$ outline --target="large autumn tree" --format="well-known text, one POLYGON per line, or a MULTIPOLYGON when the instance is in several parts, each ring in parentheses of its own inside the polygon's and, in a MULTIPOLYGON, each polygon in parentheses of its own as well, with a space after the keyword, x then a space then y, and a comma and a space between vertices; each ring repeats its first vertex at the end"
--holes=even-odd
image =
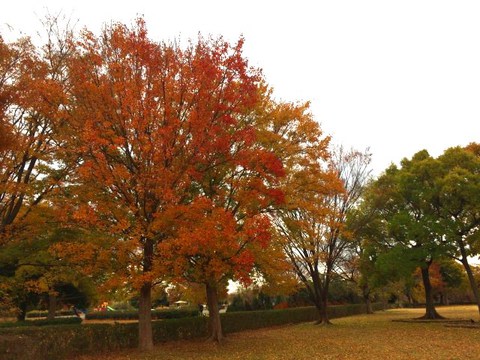
POLYGON ((114 277, 131 282, 139 291, 139 334, 140 348, 149 350, 153 346, 150 314, 152 285, 162 277, 164 268, 158 246, 172 239, 184 236, 186 229, 182 227, 182 219, 195 219, 211 212, 215 214, 212 225, 230 227, 231 212, 218 209, 217 199, 210 189, 221 191, 216 182, 228 182, 229 175, 217 175, 223 172, 242 171, 237 165, 248 169, 251 155, 242 154, 242 145, 251 143, 253 134, 251 127, 241 125, 238 119, 246 117, 257 104, 260 73, 249 67, 242 55, 242 40, 233 46, 221 39, 200 39, 183 49, 172 43, 156 43, 149 39, 145 25, 141 19, 131 28, 119 23, 106 28, 99 37, 86 31, 78 41, 77 51, 69 65, 70 76, 71 124, 77 131, 70 146, 83 155, 77 181, 83 184, 83 195, 89 200, 77 206, 77 217, 110 229, 117 239, 111 246, 113 259, 126 265, 118 268, 114 277), (235 166, 227 166, 233 157, 237 158, 235 166), (185 216, 192 208, 195 215, 185 216))
POLYGON ((359 199, 363 188, 369 176, 368 166, 370 159, 368 152, 346 151, 341 147, 334 150, 328 159, 316 158, 313 162, 316 166, 325 167, 323 178, 313 172, 308 171, 310 166, 303 169, 297 165, 290 169, 291 183, 286 185, 290 189, 285 208, 280 211, 276 223, 280 240, 289 259, 298 277, 307 289, 311 299, 317 308, 319 316, 318 324, 329 324, 327 309, 327 301, 330 283, 333 275, 342 265, 345 256, 349 254, 350 240, 349 234, 346 230, 347 215, 359 199))
POLYGON ((21 39, 14 43, 9 44, 0 39, 0 146, 0 243, 11 240, 27 225, 25 221, 33 208, 41 202, 57 186, 64 175, 64 169, 59 154, 61 142, 59 113, 58 109, 62 104, 64 99, 61 85, 57 78, 56 70, 51 67, 46 54, 36 49, 28 39, 21 39))
MULTIPOLYGON (((63 134, 65 127, 63 112, 65 105, 63 67, 67 49, 56 47, 53 38, 59 39, 53 31, 48 30, 51 42, 43 48, 36 48, 28 38, 22 38, 13 43, 6 43, 0 37, 0 246, 29 246, 43 230, 46 223, 58 223, 58 218, 45 216, 52 204, 52 200, 75 165, 75 161, 68 160, 63 149, 65 143, 63 134)), ((12 281, 2 281, 1 290, 7 291, 0 296, 3 301, 8 298, 5 294, 11 292, 8 285, 12 281)))
POLYGON ((251 280, 254 270, 273 275, 271 270, 276 268, 275 273, 281 266, 282 255, 270 242, 270 220, 265 214, 283 202, 283 193, 278 187, 279 178, 284 174, 282 162, 267 143, 263 140, 270 129, 264 128, 264 112, 270 93, 261 86, 257 104, 232 118, 235 123, 236 131, 232 132, 225 145, 227 151, 211 153, 208 165, 202 170, 203 176, 192 183, 192 188, 197 197, 184 211, 187 215, 180 219, 178 237, 173 241, 164 243, 166 258, 170 258, 169 265, 172 273, 186 281, 203 284, 206 290, 212 340, 221 341, 223 337, 218 309, 218 293, 226 284, 228 280, 237 280, 248 284, 251 280), (269 256, 269 267, 264 266, 267 252, 269 256))
POLYGON ((323 240, 324 230, 328 227, 329 221, 333 226, 332 210, 328 205, 328 200, 344 192, 337 170, 327 165, 330 158, 328 147, 330 138, 323 135, 321 129, 309 111, 309 104, 277 103, 270 101, 262 113, 263 127, 262 141, 267 146, 274 151, 284 164, 286 175, 282 180, 281 186, 285 196, 285 202, 271 214, 276 229, 275 234, 276 245, 282 248, 299 280, 307 287, 312 300, 316 305, 319 311, 319 320, 327 313, 322 310, 321 286, 324 254, 320 244, 323 240))

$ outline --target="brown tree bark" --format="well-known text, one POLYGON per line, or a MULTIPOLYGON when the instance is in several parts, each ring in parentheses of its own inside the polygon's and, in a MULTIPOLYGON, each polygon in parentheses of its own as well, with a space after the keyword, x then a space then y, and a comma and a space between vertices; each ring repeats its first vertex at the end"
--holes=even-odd
POLYGON ((217 286, 207 283, 206 286, 207 300, 207 304, 209 312, 209 321, 210 339, 218 343, 222 342, 224 338, 222 328, 218 304, 218 297, 217 286))
POLYGON ((430 262, 426 264, 426 266, 421 268, 422 279, 425 291, 426 305, 426 310, 425 315, 420 318, 423 319, 443 319, 442 315, 439 315, 435 308, 433 296, 433 291, 430 280, 429 273, 429 269, 431 262, 430 262))
POLYGON ((314 302, 316 310, 317 310, 317 320, 315 322, 316 326, 317 325, 322 323, 322 313, 323 315, 322 305, 321 301, 317 301, 319 302, 314 302))
MULTIPOLYGON (((310 300, 314 303, 317 311, 318 317, 317 321, 314 323, 317 325, 327 325, 331 324, 328 318, 327 308, 328 306, 328 289, 329 281, 328 274, 323 282, 320 275, 316 269, 312 271, 312 281, 311 286, 307 284, 307 289, 310 296, 310 300)), ((304 283, 308 283, 305 279, 304 283)))
POLYGON ((327 309, 327 302, 322 299, 322 306, 320 310, 320 318, 317 324, 322 325, 331 325, 331 322, 329 321, 327 309))
POLYGON ((142 286, 140 293, 139 304, 139 349, 143 351, 149 351, 153 349, 153 340, 151 318, 151 283, 147 283, 142 286))
MULTIPOLYGON (((140 289, 139 308, 139 349, 143 351, 149 351, 153 349, 153 337, 151 319, 151 296, 152 286, 151 282, 145 282, 140 289)), ((147 273, 152 270, 153 242, 149 239, 143 239, 144 243, 144 249, 143 272, 147 273)))
POLYGON ((475 298, 479 313, 480 313, 480 294, 477 283, 475 279, 471 268, 467 260, 462 258, 462 263, 464 267, 468 277, 471 288, 475 298))
POLYGON ((22 301, 18 306, 19 307, 19 311, 17 314, 17 321, 25 321, 26 319, 27 306, 26 302, 22 301))
POLYGON ((56 311, 57 305, 57 298, 55 295, 51 294, 49 294, 48 297, 48 311, 47 320, 54 320, 55 318, 56 311))
POLYGON ((467 276, 469 280, 470 286, 474 295, 478 310, 480 314, 480 294, 478 286, 473 274, 471 267, 468 262, 467 254, 463 242, 461 240, 457 242, 459 246, 461 255, 461 260, 462 264, 464 267, 467 274, 467 276))
POLYGON ((368 285, 366 284, 362 286, 362 293, 366 308, 366 310, 365 310, 367 314, 373 314, 373 312, 370 295, 370 289, 368 285))
POLYGON ((320 290, 320 299, 321 305, 319 310, 320 314, 320 317, 317 323, 317 324, 322 325, 331 325, 331 322, 329 321, 328 314, 328 296, 330 277, 329 279, 329 274, 327 273, 323 282, 323 283, 318 284, 320 285, 319 292, 320 290))

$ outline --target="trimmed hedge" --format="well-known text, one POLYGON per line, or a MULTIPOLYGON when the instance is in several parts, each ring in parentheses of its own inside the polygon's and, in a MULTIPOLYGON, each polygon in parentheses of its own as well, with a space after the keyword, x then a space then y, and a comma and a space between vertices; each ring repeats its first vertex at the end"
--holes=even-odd
POLYGON ((93 353, 132 347, 136 346, 136 338, 131 335, 136 332, 134 326, 129 330, 127 326, 115 326, 104 324, 97 324, 92 326, 67 325, 43 328, 29 327, 23 329, 19 328, 5 329, 0 329, 0 358, 7 360, 34 359, 48 359, 57 360, 67 358, 73 358, 79 354, 93 353))
MULTIPOLYGON (((128 324, 91 324, 79 326, 71 325, 64 325, 42 328, 36 327, 0 329, 0 356, 1 360, 42 359, 57 360, 76 357, 81 354, 98 353, 136 347, 138 343, 138 323, 128 324)), ((276 310, 240 312, 221 314, 221 318, 223 329, 226 334, 245 330, 303 322, 315 320, 317 316, 315 308, 311 307, 276 310)), ((191 317, 187 318, 171 319, 152 322, 154 342, 157 343, 174 340, 200 338, 208 336, 208 317, 191 317)), ((365 312, 365 305, 348 305, 346 306, 333 306, 329 308, 330 318, 335 318, 363 313, 365 312)), ((381 304, 374 304, 374 310, 381 310, 381 304)))
MULTIPOLYGON (((86 314, 86 319, 91 320, 134 320, 138 319, 138 311, 122 311, 101 311, 91 312, 86 314)), ((200 311, 196 308, 181 308, 177 309, 172 309, 152 310, 152 320, 163 319, 170 319, 188 317, 200 316, 200 311)), ((26 318, 30 319, 47 317, 48 313, 47 311, 32 311, 26 314, 26 318)), ((56 316, 75 316, 75 313, 71 310, 56 311, 56 316)))
MULTIPOLYGON (((305 322, 317 320, 318 316, 315 307, 300 307, 298 308, 291 308, 276 310, 252 311, 236 312, 221 314, 222 324, 222 328, 225 334, 246 330, 253 329, 305 322)), ((332 306, 328 307, 328 315, 330 319, 344 317, 366 313, 366 308, 364 304, 355 304, 351 305, 346 305, 332 306)), ((380 303, 371 305, 374 311, 383 310, 383 304, 380 303)))
MULTIPOLYGON (((26 314, 26 318, 30 319, 37 318, 47 317, 48 313, 48 311, 44 311, 34 310, 35 311, 31 311, 26 314)), ((75 313, 72 311, 74 310, 59 310, 61 311, 56 311, 55 315, 58 316, 75 316, 75 313)))
MULTIPOLYGON (((128 324, 92 324, 79 326, 67 325, 43 328, 33 327, 0 329, 0 359, 7 360, 33 359, 40 360, 56 360, 72 358, 82 354, 101 353, 128 348, 135 348, 138 344, 138 324, 133 322, 128 324)), ((207 318, 197 317, 156 321, 152 323, 153 335, 156 343, 174 340, 197 338, 207 336, 207 318)))
MULTIPOLYGON (((138 320, 138 311, 101 311, 99 312, 92 312, 86 314, 86 319, 89 320, 138 320)), ((200 316, 200 311, 196 308, 184 308, 182 309, 152 310, 152 320, 167 319, 174 319, 179 318, 200 316)))
POLYGON ((68 318, 58 318, 51 320, 42 319, 40 320, 34 320, 15 322, 8 322, 0 323, 0 328, 22 327, 43 326, 61 325, 74 324, 81 324, 82 320, 76 317, 70 317, 68 318))

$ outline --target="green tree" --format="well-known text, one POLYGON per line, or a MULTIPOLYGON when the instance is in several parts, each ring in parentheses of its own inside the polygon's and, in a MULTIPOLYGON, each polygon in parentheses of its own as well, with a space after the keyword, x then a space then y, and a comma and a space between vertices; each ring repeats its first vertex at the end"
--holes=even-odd
POLYGON ((380 273, 376 267, 376 261, 381 251, 378 246, 385 232, 384 224, 379 216, 378 210, 369 203, 370 198, 366 194, 371 188, 372 179, 366 188, 358 205, 348 213, 346 225, 348 231, 351 235, 352 240, 342 264, 340 274, 346 279, 356 284, 360 290, 364 302, 365 302, 367 315, 373 313, 371 302, 373 294, 383 288, 389 280, 384 275, 380 273))
POLYGON ((436 184, 438 193, 438 211, 442 232, 452 246, 451 256, 462 263, 466 272, 473 293, 480 313, 480 293, 468 258, 479 255, 480 249, 480 157, 476 151, 480 148, 480 144, 470 144, 467 148, 458 147, 448 148, 438 159, 440 171, 436 184))
MULTIPOLYGON (((31 238, 13 242, 6 245, 0 253, 0 278, 5 285, 3 289, 5 297, 10 298, 18 310, 18 320, 24 320, 26 311, 30 308, 38 306, 41 299, 47 305, 49 312, 48 317, 51 319, 55 317, 55 312, 59 304, 84 306, 96 297, 96 292, 93 282, 93 278, 84 276, 81 272, 65 259, 58 258, 52 248, 66 239, 72 240, 81 236, 79 231, 68 229, 59 229, 50 224, 41 228, 38 235, 32 234, 31 238)), ((41 207, 35 210, 40 210, 45 214, 49 212, 41 207)))
POLYGON ((444 242, 438 220, 438 199, 435 181, 438 175, 438 163, 425 150, 417 153, 410 159, 403 159, 400 168, 394 165, 387 169, 373 184, 368 194, 370 206, 377 211, 384 227, 382 237, 377 238, 380 248, 384 250, 380 263, 377 259, 377 266, 397 271, 402 268, 404 273, 412 272, 416 266, 420 267, 425 292, 426 304, 426 312, 423 318, 434 319, 440 317, 435 308, 429 269, 434 259, 438 259, 445 255, 448 249, 444 242))

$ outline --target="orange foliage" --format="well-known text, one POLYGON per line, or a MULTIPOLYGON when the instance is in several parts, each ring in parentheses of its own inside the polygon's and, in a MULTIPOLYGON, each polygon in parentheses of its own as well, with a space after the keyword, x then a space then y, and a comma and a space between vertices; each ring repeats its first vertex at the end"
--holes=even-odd
MULTIPOLYGON (((429 277, 433 292, 437 294, 445 291, 447 286, 447 285, 443 279, 441 272, 441 265, 437 262, 433 261, 429 268, 429 277)), ((413 289, 413 296, 416 301, 423 302, 425 301, 425 291, 424 286, 422 281, 421 270, 420 268, 417 268, 413 274, 415 281, 415 285, 413 289)))
POLYGON ((62 84, 46 54, 38 52, 28 39, 21 39, 14 43, 7 44, 0 37, 0 210, 0 243, 19 237, 24 230, 27 222, 34 223, 34 219, 28 220, 32 214, 32 210, 57 189, 67 172, 61 155, 61 112, 59 108, 64 102, 65 98, 62 91, 62 84))
POLYGON ((157 43, 150 40, 144 22, 140 19, 132 29, 118 23, 107 29, 98 37, 86 30, 76 44, 76 51, 69 61, 70 86, 68 95, 72 104, 68 119, 74 131, 70 145, 73 152, 80 153, 82 161, 77 173, 77 182, 82 184, 76 196, 78 203, 71 209, 77 221, 108 230, 117 240, 111 244, 112 259, 122 264, 114 277, 123 277, 137 287, 155 282, 172 271, 178 278, 191 264, 191 257, 203 257, 203 262, 193 271, 195 279, 232 276, 246 280, 254 262, 256 249, 264 249, 269 243, 268 220, 260 212, 283 199, 283 194, 275 186, 278 177, 283 174, 283 167, 277 156, 258 145, 254 113, 261 99, 258 89, 261 73, 249 67, 242 55, 243 38, 232 46, 222 39, 200 39, 185 49, 166 43, 157 43))
POLYGON ((184 215, 178 223, 178 230, 176 238, 161 245, 162 261, 164 265, 171 269, 177 277, 191 282, 202 283, 210 282, 215 284, 230 278, 240 280, 247 284, 250 280, 250 273, 255 263, 256 253, 266 248, 270 240, 269 221, 265 216, 259 215, 246 219, 240 227, 232 212, 222 207, 216 207, 211 200, 205 197, 201 197, 196 200, 185 209, 184 215))

